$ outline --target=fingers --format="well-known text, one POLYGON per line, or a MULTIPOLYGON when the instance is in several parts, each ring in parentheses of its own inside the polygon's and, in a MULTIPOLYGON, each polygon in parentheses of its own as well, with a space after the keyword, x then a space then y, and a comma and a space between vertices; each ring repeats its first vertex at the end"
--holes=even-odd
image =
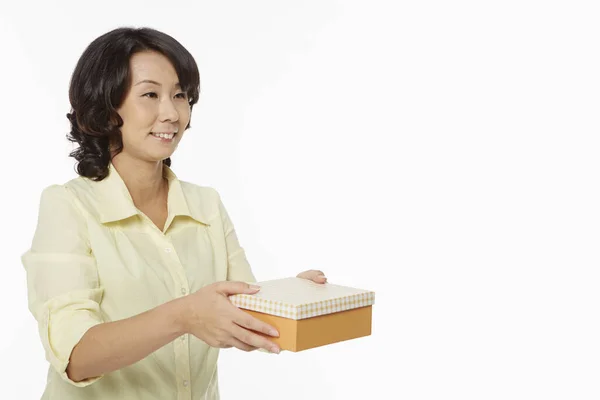
POLYGON ((236 324, 242 327, 253 331, 262 333, 269 336, 278 337, 279 333, 275 328, 262 321, 258 319, 253 317, 247 313, 240 310, 236 315, 233 320, 236 324))
POLYGON ((252 351, 256 350, 258 348, 249 345, 233 337, 230 340, 231 345, 226 347, 229 347, 227 348, 234 347, 235 347, 243 351, 249 352, 252 351))
POLYGON ((297 277, 309 280, 311 280, 317 283, 323 283, 327 282, 327 279, 324 274, 323 271, 319 270, 307 270, 297 275, 297 277))
POLYGON ((233 338, 238 340, 247 345, 257 348, 262 348, 268 351, 275 353, 279 353, 281 351, 277 345, 266 338, 256 334, 239 326, 235 324, 232 324, 230 332, 232 333, 233 338))
POLYGON ((323 271, 319 270, 308 270, 299 274, 298 277, 300 277, 306 279, 311 279, 318 276, 324 276, 324 275, 323 271))
POLYGON ((255 285, 251 285, 247 283, 243 282, 227 281, 222 282, 218 282, 216 285, 218 291, 226 296, 238 294, 255 294, 260 290, 260 286, 255 285))

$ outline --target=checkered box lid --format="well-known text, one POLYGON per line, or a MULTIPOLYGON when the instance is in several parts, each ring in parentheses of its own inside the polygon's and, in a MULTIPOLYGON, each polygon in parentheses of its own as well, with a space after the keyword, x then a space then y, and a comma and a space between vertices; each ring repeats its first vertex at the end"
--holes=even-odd
POLYGON ((321 284, 305 279, 293 277, 255 283, 262 288, 258 293, 252 295, 246 294, 237 294, 229 297, 232 303, 240 308, 297 320, 373 305, 375 292, 327 283, 321 284))

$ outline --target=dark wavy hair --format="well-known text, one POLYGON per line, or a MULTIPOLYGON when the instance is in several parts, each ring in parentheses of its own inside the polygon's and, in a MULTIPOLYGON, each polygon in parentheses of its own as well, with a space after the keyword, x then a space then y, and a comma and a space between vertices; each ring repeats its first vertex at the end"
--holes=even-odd
MULTIPOLYGON (((71 130, 67 137, 69 141, 78 143, 79 147, 68 155, 77 159, 75 170, 81 176, 100 181, 108 175, 108 165, 112 158, 109 145, 114 144, 114 156, 123 150, 121 131, 123 121, 116 111, 125 99, 131 84, 130 59, 135 53, 146 51, 155 51, 161 53, 171 61, 178 76, 182 91, 187 93, 190 109, 197 103, 200 90, 200 79, 197 65, 192 55, 174 38, 162 32, 147 27, 141 28, 120 27, 100 36, 90 43, 81 56, 71 77, 69 92, 71 112, 66 115, 71 124, 71 130)), ((171 158, 162 160, 167 166, 171 166, 171 158)), ((189 123, 186 130, 191 127, 189 123)))

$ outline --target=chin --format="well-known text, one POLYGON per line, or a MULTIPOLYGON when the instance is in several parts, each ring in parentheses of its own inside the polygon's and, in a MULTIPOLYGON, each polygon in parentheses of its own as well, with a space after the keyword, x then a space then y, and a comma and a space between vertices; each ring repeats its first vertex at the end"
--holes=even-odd
POLYGON ((161 162, 166 159, 172 157, 173 153, 169 153, 171 154, 166 154, 159 156, 156 157, 154 161, 161 161, 161 162))
POLYGON ((161 162, 166 159, 172 156, 174 152, 166 152, 160 153, 154 152, 152 153, 147 153, 144 158, 145 161, 152 162, 161 162))

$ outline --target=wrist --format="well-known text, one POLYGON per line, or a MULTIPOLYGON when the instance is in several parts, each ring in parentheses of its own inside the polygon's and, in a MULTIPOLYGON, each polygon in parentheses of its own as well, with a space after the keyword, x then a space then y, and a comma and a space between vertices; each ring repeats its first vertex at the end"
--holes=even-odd
POLYGON ((174 300, 169 303, 170 307, 170 314, 172 318, 172 322, 179 336, 190 333, 189 324, 189 296, 185 296, 174 300))

